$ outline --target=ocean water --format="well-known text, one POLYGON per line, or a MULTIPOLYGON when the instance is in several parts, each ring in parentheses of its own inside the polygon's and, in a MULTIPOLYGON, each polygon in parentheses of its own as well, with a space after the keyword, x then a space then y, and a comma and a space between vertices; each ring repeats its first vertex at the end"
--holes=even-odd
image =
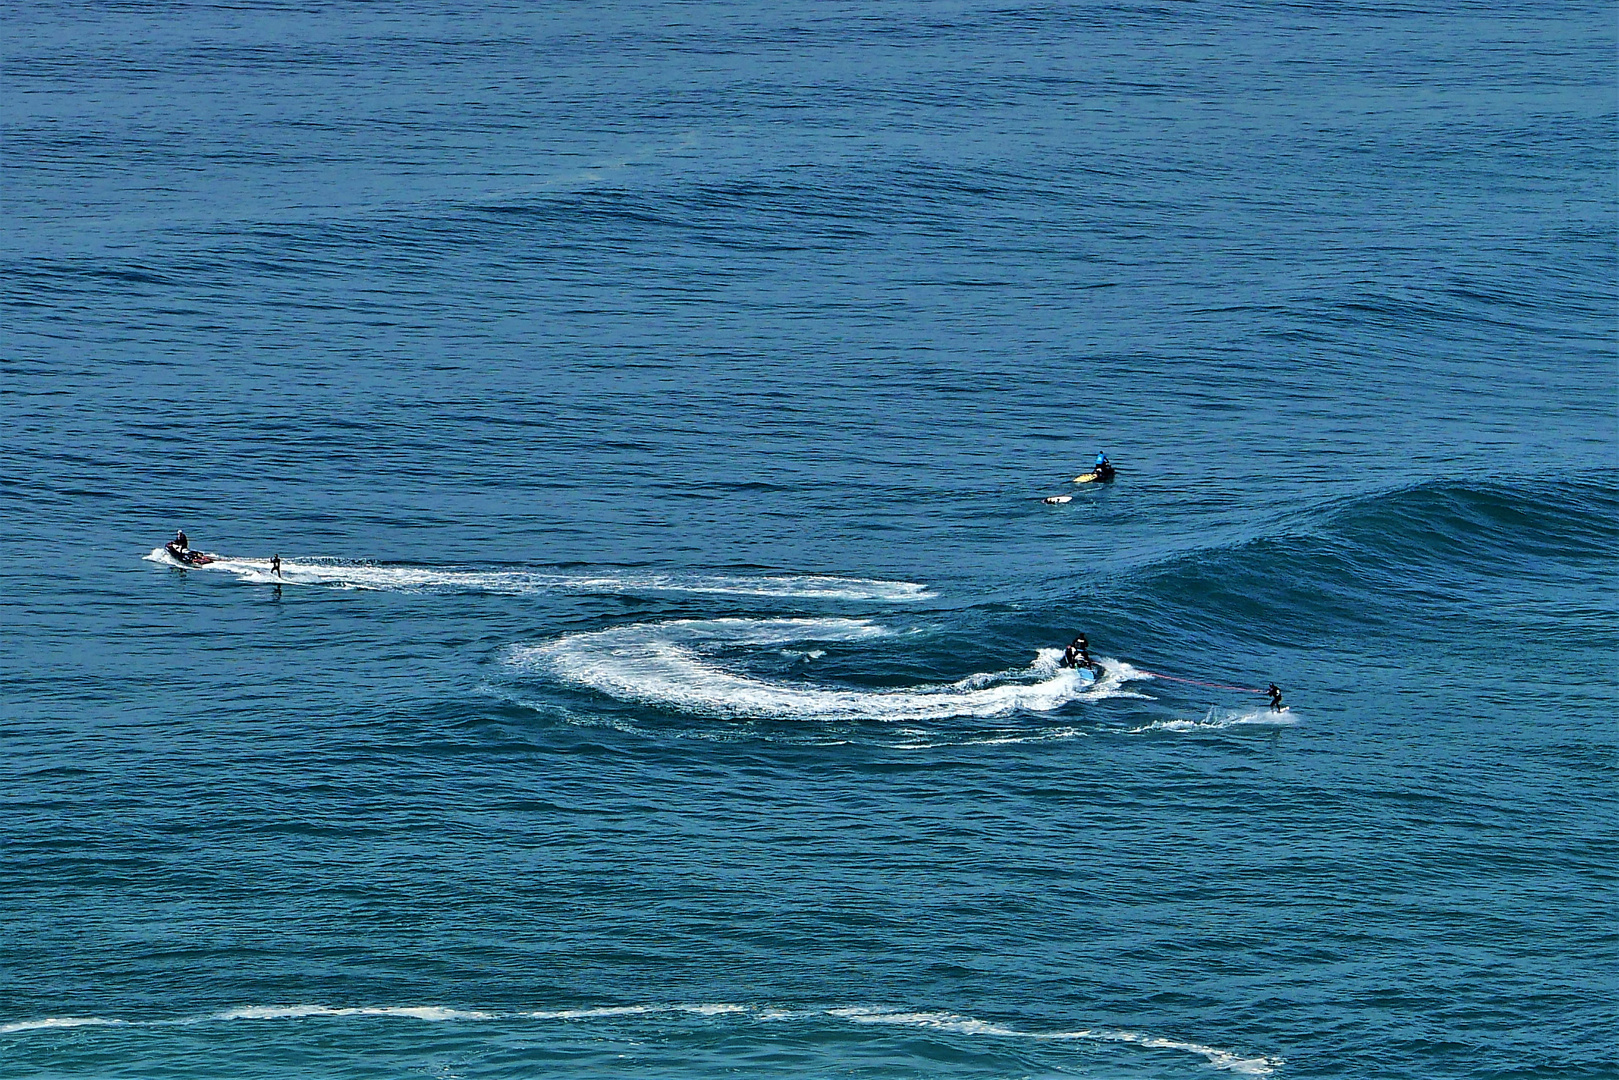
POLYGON ((8 1077, 1211 1077, 1618 1077, 1619 256, 1614 3, 504 4, 457 5, 54 3, 3 6, 0 374, 0 1073, 8 1077), (1056 666, 1061 646, 1083 630, 1104 668, 1094 680, 1056 666), (181 571, 160 550, 178 527, 218 563, 181 571), (1071 484, 1100 448, 1119 466, 1112 486, 1071 484), (1287 712, 1253 691, 1277 681, 1287 712))

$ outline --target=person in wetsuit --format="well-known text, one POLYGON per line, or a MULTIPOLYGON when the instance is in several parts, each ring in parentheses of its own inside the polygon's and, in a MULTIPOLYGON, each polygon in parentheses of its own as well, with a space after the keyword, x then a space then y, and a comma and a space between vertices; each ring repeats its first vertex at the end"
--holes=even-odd
POLYGON ((1279 712, 1283 710, 1282 697, 1282 692, 1274 683, 1270 683, 1267 687, 1265 692, 1270 696, 1270 711, 1275 712, 1279 712))
POLYGON ((177 530, 174 543, 177 548, 182 551, 189 550, 188 539, 183 530, 177 530))
POLYGON ((1103 481, 1111 479, 1115 472, 1114 467, 1108 459, 1105 453, 1098 450, 1093 468, 1093 473, 1097 479, 1103 481))
POLYGON ((1091 658, 1088 649, 1088 642, 1084 634, 1079 634, 1065 650, 1061 663, 1062 668, 1077 668, 1081 666, 1094 669, 1094 663, 1091 658))
POLYGON ((281 561, 279 555, 277 554, 272 557, 271 564, 271 570, 275 577, 281 577, 281 561))

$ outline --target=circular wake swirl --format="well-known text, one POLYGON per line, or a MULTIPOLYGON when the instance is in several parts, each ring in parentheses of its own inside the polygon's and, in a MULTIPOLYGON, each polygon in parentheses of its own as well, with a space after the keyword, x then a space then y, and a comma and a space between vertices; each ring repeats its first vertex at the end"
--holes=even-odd
POLYGON ((867 620, 832 618, 778 619, 731 618, 711 620, 684 620, 632 625, 569 635, 543 645, 518 647, 508 657, 509 666, 522 673, 533 673, 630 702, 718 717, 838 721, 916 721, 1000 716, 1022 710, 1048 713, 1073 700, 1114 697, 1120 684, 1136 676, 1132 668, 1109 661, 1100 683, 1088 671, 1059 668, 1060 649, 1042 650, 1026 669, 977 674, 951 684, 880 690, 835 689, 771 680, 728 669, 714 653, 725 647, 766 647, 802 642, 856 641, 887 636, 891 632, 867 620))

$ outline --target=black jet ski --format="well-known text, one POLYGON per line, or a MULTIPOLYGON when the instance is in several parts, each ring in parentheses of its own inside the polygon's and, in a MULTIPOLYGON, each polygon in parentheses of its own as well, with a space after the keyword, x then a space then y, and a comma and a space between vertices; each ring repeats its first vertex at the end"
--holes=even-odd
POLYGON ((1116 473, 1115 468, 1109 463, 1105 463, 1099 467, 1075 477, 1073 483, 1090 483, 1095 482, 1108 483, 1114 480, 1116 473))
POLYGON ((165 550, 169 556, 184 566, 200 566, 207 565, 216 561, 215 557, 187 548, 182 548, 174 541, 170 541, 165 546, 165 550))

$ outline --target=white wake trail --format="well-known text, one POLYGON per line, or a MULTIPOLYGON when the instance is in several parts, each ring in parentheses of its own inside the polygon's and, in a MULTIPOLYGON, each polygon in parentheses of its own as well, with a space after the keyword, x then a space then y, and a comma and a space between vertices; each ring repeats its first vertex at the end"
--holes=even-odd
MULTIPOLYGON (((269 558, 219 557, 207 565, 186 567, 193 571, 229 573, 245 583, 418 593, 455 593, 476 592, 517 596, 559 592, 716 594, 721 595, 908 603, 934 598, 936 594, 920 583, 814 574, 737 574, 612 570, 576 572, 383 565, 333 560, 282 559, 280 575, 273 574, 269 558)), ((180 567, 160 546, 143 557, 146 561, 180 567)))
POLYGON ((718 653, 727 648, 777 647, 796 642, 856 641, 884 637, 891 633, 869 619, 731 619, 652 622, 568 635, 551 642, 512 649, 507 663, 520 674, 536 674, 626 701, 715 717, 833 721, 918 721, 1001 716, 1018 711, 1051 712, 1072 701, 1116 696, 1122 683, 1136 675, 1126 664, 1109 663, 1099 684, 1085 671, 1058 667, 1059 649, 1043 650, 1027 668, 1006 672, 977 674, 951 684, 880 690, 832 688, 767 679, 730 667, 718 653))

